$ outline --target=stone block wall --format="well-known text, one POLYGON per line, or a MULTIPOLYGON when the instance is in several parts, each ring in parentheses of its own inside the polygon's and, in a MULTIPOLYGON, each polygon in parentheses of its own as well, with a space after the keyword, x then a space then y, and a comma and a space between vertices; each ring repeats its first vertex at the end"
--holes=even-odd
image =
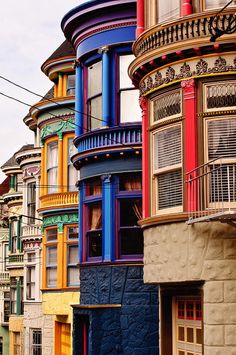
POLYGON ((136 355, 157 354, 159 341, 158 290, 157 286, 143 284, 143 277, 142 266, 100 266, 81 267, 80 273, 81 287, 81 305, 74 309, 74 355, 80 354, 76 350, 76 335, 80 317, 86 315, 88 316, 90 328, 89 337, 90 354, 123 354, 136 355), (93 308, 85 307, 93 304, 93 308))
POLYGON ((182 222, 170 224, 162 225, 144 230, 144 283, 166 283, 175 284, 181 282, 188 282, 203 281, 203 300, 204 344, 204 355, 231 355, 236 354, 236 227, 232 224, 216 222, 198 223, 189 226, 182 222))

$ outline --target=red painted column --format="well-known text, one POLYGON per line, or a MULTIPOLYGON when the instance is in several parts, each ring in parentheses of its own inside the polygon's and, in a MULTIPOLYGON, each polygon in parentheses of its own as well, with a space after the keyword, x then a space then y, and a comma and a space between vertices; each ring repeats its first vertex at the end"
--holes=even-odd
POLYGON ((181 16, 185 16, 189 15, 193 13, 192 0, 182 0, 181 5, 181 16))
POLYGON ((143 218, 145 218, 149 217, 149 141, 148 120, 148 100, 146 97, 140 96, 139 102, 142 110, 142 202, 143 218))
POLYGON ((137 25, 136 34, 136 38, 138 38, 140 34, 144 31, 144 0, 137 0, 137 25))
MULTIPOLYGON (((196 84, 194 79, 191 79, 180 82, 183 90, 183 103, 184 117, 185 127, 184 134, 185 168, 185 173, 190 172, 198 166, 197 141, 197 130, 196 91, 196 84)), ((196 211, 198 207, 198 196, 197 181, 194 181, 190 184, 186 184, 186 199, 185 201, 186 211, 196 211)), ((193 172, 192 177, 196 176, 193 172)), ((184 176, 184 181, 186 180, 184 176)))

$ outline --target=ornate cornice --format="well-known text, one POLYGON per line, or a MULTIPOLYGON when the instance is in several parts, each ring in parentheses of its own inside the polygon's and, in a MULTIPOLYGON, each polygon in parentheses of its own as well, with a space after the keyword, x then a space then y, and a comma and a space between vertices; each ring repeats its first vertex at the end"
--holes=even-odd
POLYGON ((231 74, 236 74, 236 59, 235 54, 225 54, 227 55, 216 57, 209 57, 197 59, 196 58, 179 62, 170 66, 164 66, 151 72, 151 73, 145 76, 140 82, 140 89, 141 95, 147 95, 163 87, 188 79, 187 82, 185 83, 181 83, 182 87, 188 85, 193 82, 188 80, 199 77, 205 77, 214 75, 231 74))
POLYGON ((48 227, 53 225, 57 225, 59 228, 60 230, 61 225, 68 224, 78 223, 78 214, 74 214, 66 214, 54 216, 50 216, 43 218, 43 228, 48 227))
POLYGON ((61 135, 62 133, 75 130, 75 124, 74 119, 69 119, 67 120, 62 120, 54 122, 55 123, 48 124, 44 127, 42 128, 41 133, 41 140, 44 140, 47 136, 54 135, 61 135))

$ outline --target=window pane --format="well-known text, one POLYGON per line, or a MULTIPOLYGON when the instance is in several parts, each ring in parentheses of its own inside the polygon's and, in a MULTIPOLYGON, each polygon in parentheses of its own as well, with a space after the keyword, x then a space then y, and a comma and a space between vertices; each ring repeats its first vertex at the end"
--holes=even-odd
POLYGON ((90 129, 92 130, 100 128, 102 125, 102 96, 98 96, 88 101, 88 129, 90 129))
POLYGON ((88 250, 89 248, 88 256, 91 257, 101 257, 102 255, 102 233, 97 231, 93 232, 89 232, 87 233, 88 241, 88 250))
POLYGON ((102 195, 102 190, 101 177, 97 178, 90 179, 86 185, 86 196, 102 195))
POLYGON ((67 80, 67 95, 75 95, 75 76, 74 74, 72 75, 68 75, 67 80))
POLYGON ((17 229, 18 221, 14 220, 13 220, 11 224, 12 234, 12 236, 17 236, 17 229))
POLYGON ((102 209, 101 202, 98 203, 94 204, 93 204, 88 207, 88 230, 92 230, 101 229, 102 225, 102 209))
POLYGON ((180 0, 173 0, 163 1, 159 0, 158 3, 158 22, 166 21, 167 20, 178 17, 180 13, 180 0))
POLYGON ((57 263, 57 248, 55 247, 47 247, 47 265, 56 265, 57 263))
MULTIPOLYGON (((227 0, 205 0, 205 8, 208 9, 221 8, 225 6, 229 1, 227 0)), ((231 6, 235 6, 235 5, 234 1, 231 5, 231 6)))
POLYGON ((78 239, 78 227, 70 227, 69 229, 68 227, 68 232, 67 237, 69 240, 74 239, 72 240, 77 239, 78 239))
POLYGON ((119 180, 119 190, 122 191, 132 191, 141 190, 142 186, 142 181, 141 173, 133 173, 132 171, 132 174, 124 174, 120 175, 119 180))
POLYGON ((46 237, 48 242, 52 241, 56 241, 57 239, 57 230, 55 227, 54 229, 50 229, 46 230, 46 237))
POLYGON ((96 95, 102 92, 102 62, 100 61, 96 63, 95 63, 89 67, 88 68, 88 97, 91 97, 96 95))
POLYGON ((138 226, 137 222, 142 218, 142 203, 141 198, 137 199, 121 199, 120 202, 120 225, 121 227, 128 226, 138 226))
POLYGON ((212 120, 208 122, 208 154, 209 160, 220 157, 227 157, 236 158, 236 119, 227 119, 225 120, 212 120))
POLYGON ((47 155, 47 175, 48 193, 58 192, 58 144, 57 142, 53 142, 48 144, 47 155))
POLYGON ((56 287, 57 275, 57 269, 55 268, 48 268, 47 271, 47 286, 50 287, 56 287))
POLYGON ((135 56, 131 54, 129 55, 120 56, 120 89, 133 87, 132 81, 131 80, 128 74, 128 68, 130 64, 135 58, 135 56))
POLYGON ((121 255, 142 255, 143 253, 143 233, 140 227, 135 227, 133 228, 121 228, 120 231, 120 251, 121 255))
POLYGON ((139 91, 137 90, 124 90, 126 91, 121 91, 120 96, 120 121, 121 123, 128 122, 134 122, 141 121, 141 109, 139 105, 139 91))
POLYGON ((57 142, 53 142, 48 144, 47 155, 47 167, 48 169, 54 167, 56 167, 58 164, 58 144, 57 142))
POLYGON ((182 171, 180 170, 179 170, 171 172, 165 173, 158 175, 158 209, 163 209, 182 205, 182 171))
POLYGON ((68 286, 79 285, 79 268, 75 267, 69 267, 68 270, 68 286))
POLYGON ((73 245, 74 246, 69 246, 68 249, 68 264, 77 264, 78 262, 78 247, 76 244, 75 246, 73 245))

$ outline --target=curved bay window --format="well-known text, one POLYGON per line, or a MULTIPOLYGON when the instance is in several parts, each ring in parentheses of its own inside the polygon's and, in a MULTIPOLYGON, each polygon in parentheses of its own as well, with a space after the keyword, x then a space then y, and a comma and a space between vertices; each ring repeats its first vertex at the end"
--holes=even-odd
POLYGON ((130 174, 123 174, 119 176, 119 189, 117 193, 117 204, 119 225, 118 228, 118 258, 137 257, 142 257, 143 251, 143 234, 141 229, 138 225, 138 221, 142 218, 142 209, 141 186, 141 173, 134 173, 130 174))
POLYGON ((54 193, 58 191, 58 141, 54 141, 47 144, 47 179, 48 193, 54 193))
POLYGON ((120 108, 120 123, 141 121, 141 110, 139 106, 139 90, 135 89, 133 85, 131 80, 128 75, 128 67, 130 63, 134 60, 134 56, 130 54, 128 55, 123 55, 119 57, 119 82, 120 82, 119 86, 120 108))
POLYGON ((66 237, 67 247, 67 286, 71 287, 72 286, 78 286, 79 284, 79 269, 77 265, 78 263, 78 227, 67 227, 66 237))
POLYGON ((102 258, 102 187, 100 178, 95 178, 89 180, 86 185, 86 196, 85 200, 86 206, 86 228, 87 250, 87 259, 94 258, 102 258))
POLYGON ((66 92, 68 96, 73 95, 75 95, 75 75, 73 74, 69 75, 67 77, 67 90, 66 92))
POLYGON ((34 182, 29 182, 31 183, 27 184, 27 213, 28 223, 33 224, 35 224, 36 203, 36 183, 34 182))
POLYGON ((102 61, 98 61, 87 68, 87 125, 87 130, 91 130, 99 128, 102 126, 102 61))

